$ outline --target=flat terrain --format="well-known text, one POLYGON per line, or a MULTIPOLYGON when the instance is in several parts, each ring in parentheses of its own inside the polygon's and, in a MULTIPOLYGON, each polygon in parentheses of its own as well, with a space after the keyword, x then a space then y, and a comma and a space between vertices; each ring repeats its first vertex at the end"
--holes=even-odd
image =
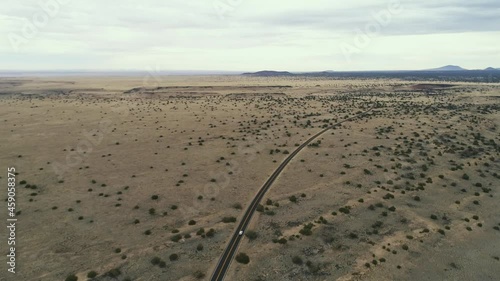
MULTIPOLYGON (((338 80, 326 77, 298 77, 181 76, 177 77, 90 77, 0 78, 0 140, 1 185, 6 186, 7 167, 14 166, 18 172, 17 207, 19 224, 17 230, 18 272, 14 278, 5 270, 0 270, 0 280, 63 280, 72 273, 84 281, 91 270, 97 272, 96 280, 207 280, 246 208, 262 185, 285 158, 300 144, 322 129, 372 107, 371 113, 330 130, 296 156, 273 185, 255 215, 238 252, 248 254, 249 264, 233 261, 225 280, 499 280, 500 273, 500 84, 489 84, 403 81, 386 79, 338 80)), ((0 211, 0 218, 8 217, 4 206, 0 211)))

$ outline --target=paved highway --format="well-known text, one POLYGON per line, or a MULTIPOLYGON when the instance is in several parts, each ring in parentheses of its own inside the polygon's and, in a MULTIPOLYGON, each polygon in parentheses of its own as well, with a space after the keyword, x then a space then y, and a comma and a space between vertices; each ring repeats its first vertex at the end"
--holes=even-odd
POLYGON ((279 166, 265 183, 256 195, 247 209, 230 241, 218 262, 216 267, 211 277, 210 281, 221 281, 224 279, 226 271, 227 271, 236 252, 240 242, 243 239, 244 235, 239 235, 240 231, 245 231, 249 224, 251 219, 262 199, 273 183, 291 160, 304 148, 321 135, 332 128, 346 122, 350 121, 363 115, 371 111, 374 108, 372 108, 347 119, 337 123, 321 131, 310 138, 291 153, 279 166))

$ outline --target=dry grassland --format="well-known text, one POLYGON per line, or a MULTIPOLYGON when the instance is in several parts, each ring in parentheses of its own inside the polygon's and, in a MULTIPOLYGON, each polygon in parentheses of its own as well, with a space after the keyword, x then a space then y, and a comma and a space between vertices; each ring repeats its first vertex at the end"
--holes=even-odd
MULTIPOLYGON (((293 160, 268 193, 239 249, 250 257, 250 264, 233 263, 225 280, 498 280, 500 276, 500 200, 500 85, 457 83, 451 87, 433 86, 398 80, 341 80, 302 78, 256 78, 229 76, 200 77, 129 77, 1 78, 0 83, 0 156, 2 167, 15 166, 21 183, 18 187, 18 280, 63 280, 73 273, 83 281, 92 270, 98 274, 93 280, 207 280, 243 212, 257 191, 286 156, 313 134, 370 107, 375 108, 369 115, 330 130, 293 160)), ((0 181, 5 186, 5 172, 0 181)), ((0 281, 7 273, 0 271, 0 281)), ((3 207, 0 216, 7 217, 3 207)))

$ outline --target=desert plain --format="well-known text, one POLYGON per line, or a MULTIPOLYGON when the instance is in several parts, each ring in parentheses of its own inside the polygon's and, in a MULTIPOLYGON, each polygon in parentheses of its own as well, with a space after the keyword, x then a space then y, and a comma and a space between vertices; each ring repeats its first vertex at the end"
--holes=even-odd
MULTIPOLYGON (((279 280, 500 280, 500 84, 406 81, 395 79, 338 79, 314 77, 163 76, 159 77, 33 77, 0 79, 0 184, 6 188, 7 167, 15 167, 17 180, 17 271, 15 278, 4 269, 0 270, 0 280, 184 280, 208 280, 219 258, 249 203, 266 180, 287 156, 311 136, 326 128, 332 127, 297 155, 274 183, 252 220, 238 251, 247 255, 250 262, 233 261, 225 280, 258 281, 279 280), (337 126, 330 126, 366 111, 367 113, 337 126)), ((0 217, 7 218, 6 208, 1 208, 0 217)))

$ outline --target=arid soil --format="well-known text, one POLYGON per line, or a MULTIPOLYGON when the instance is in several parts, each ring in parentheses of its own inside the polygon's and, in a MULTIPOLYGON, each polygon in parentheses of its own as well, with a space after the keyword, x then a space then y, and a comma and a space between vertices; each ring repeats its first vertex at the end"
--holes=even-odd
MULTIPOLYGON (((369 115, 333 128, 299 154, 276 181, 255 216, 239 251, 250 256, 249 264, 233 262, 225 280, 496 280, 500 275, 500 84, 413 82, 394 80, 333 80, 329 78, 209 76, 199 77, 126 77, 0 78, 0 134, 1 184, 6 187, 7 167, 15 167, 17 172, 18 264, 15 279, 5 270, 0 270, 0 280, 64 280, 73 274, 80 280, 207 280, 242 214, 255 194, 284 158, 313 134, 337 122, 373 107, 369 115)), ((1 218, 7 218, 6 207, 0 210, 1 218)))

